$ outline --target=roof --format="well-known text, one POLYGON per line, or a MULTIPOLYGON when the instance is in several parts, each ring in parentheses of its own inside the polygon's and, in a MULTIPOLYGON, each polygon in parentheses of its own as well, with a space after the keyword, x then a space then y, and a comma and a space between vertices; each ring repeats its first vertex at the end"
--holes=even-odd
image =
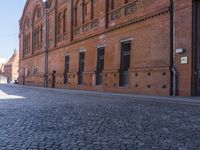
POLYGON ((17 58, 18 56, 19 58, 19 54, 18 53, 14 53, 12 56, 4 66, 6 66, 13 65, 13 64, 17 58))

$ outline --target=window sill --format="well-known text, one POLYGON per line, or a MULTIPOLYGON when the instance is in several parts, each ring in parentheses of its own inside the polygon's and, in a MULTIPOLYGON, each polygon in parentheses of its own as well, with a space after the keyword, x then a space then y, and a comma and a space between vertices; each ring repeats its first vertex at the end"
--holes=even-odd
POLYGON ((118 86, 118 88, 125 89, 127 89, 131 87, 128 85, 126 86, 118 86))
POLYGON ((101 88, 105 86, 102 85, 94 85, 94 87, 101 88))

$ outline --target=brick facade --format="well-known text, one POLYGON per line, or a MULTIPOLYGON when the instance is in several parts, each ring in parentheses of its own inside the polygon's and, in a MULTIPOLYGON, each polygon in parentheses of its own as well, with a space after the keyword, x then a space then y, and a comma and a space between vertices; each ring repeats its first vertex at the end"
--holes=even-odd
MULTIPOLYGON (((172 16, 170 14, 171 5, 170 0, 131 0, 123 1, 101 0, 49 0, 49 14, 48 67, 48 87, 75 89, 135 93, 138 94, 163 95, 171 95, 173 86, 172 63, 173 61, 172 42, 175 44, 175 48, 182 48, 187 50, 182 54, 176 54, 174 63, 178 74, 178 94, 182 96, 188 96, 192 94, 192 59, 192 18, 193 4, 192 0, 175 0, 174 4, 176 24, 175 29, 176 33, 172 41, 172 16), (130 61, 128 72, 128 85, 124 86, 120 86, 120 81, 124 72, 122 70, 122 47, 127 41, 131 44, 130 61), (102 72, 103 85, 96 85, 96 81, 98 69, 97 65, 98 53, 98 48, 104 48, 104 66, 102 72), (84 70, 80 74, 80 52, 84 52, 84 70), (187 55, 188 60, 188 64, 180 64, 180 58, 187 55), (66 56, 69 56, 69 65, 68 70, 66 73, 66 56), (79 78, 83 75, 83 84, 78 84, 79 78), (67 77, 67 83, 64 82, 67 77)), ((45 7, 41 0, 34 0, 36 1, 27 0, 20 22, 20 33, 19 37, 20 41, 20 84, 40 86, 44 86, 45 62, 45 24, 46 22, 45 7)), ((124 59, 128 58, 124 55, 124 59)))
POLYGON ((9 60, 5 63, 4 68, 4 74, 3 72, 4 77, 8 78, 7 79, 7 82, 10 83, 12 82, 13 83, 16 81, 14 80, 18 80, 19 74, 19 53, 14 52, 14 53, 9 60))

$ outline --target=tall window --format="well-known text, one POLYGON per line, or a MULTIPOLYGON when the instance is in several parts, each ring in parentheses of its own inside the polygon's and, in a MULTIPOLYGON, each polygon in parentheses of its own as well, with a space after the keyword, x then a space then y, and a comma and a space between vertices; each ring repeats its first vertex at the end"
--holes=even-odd
POLYGON ((42 15, 41 7, 39 6, 37 6, 35 10, 34 17, 33 32, 33 51, 34 51, 38 50, 42 48, 43 38, 43 28, 41 19, 42 15))
POLYGON ((103 83, 103 77, 104 63, 104 55, 105 51, 104 53, 105 49, 104 48, 100 48, 98 49, 97 60, 97 64, 96 79, 96 85, 102 85, 103 83))
POLYGON ((86 23, 85 22, 85 20, 86 12, 85 14, 86 10, 85 0, 83 0, 82 7, 82 24, 86 23))
POLYGON ((95 19, 94 18, 94 0, 91 0, 91 20, 95 19))
POLYGON ((41 24, 40 29, 40 41, 42 44, 43 38, 43 26, 41 24))
POLYGON ((115 0, 110 0, 111 11, 112 10, 115 8, 115 0))
POLYGON ((41 15, 41 8, 39 7, 37 7, 36 14, 37 15, 37 19, 40 19, 41 15))
POLYGON ((31 37, 30 34, 30 21, 29 17, 26 17, 24 25, 24 29, 23 42, 23 56, 24 56, 29 54, 31 49, 30 46, 31 43, 30 42, 31 37))
POLYGON ((90 3, 88 2, 86 4, 85 2, 84 8, 84 12, 85 10, 84 14, 86 15, 90 13, 90 3))
POLYGON ((80 52, 79 55, 79 65, 78 78, 78 84, 81 85, 83 84, 83 74, 84 70, 85 58, 85 52, 80 52))
POLYGON ((37 32, 36 29, 34 29, 33 34, 33 48, 35 51, 36 48, 37 43, 36 45, 37 36, 37 32))
POLYGON ((74 10, 73 8, 74 14, 74 27, 80 26, 85 23, 90 21, 90 20, 94 19, 94 2, 95 4, 96 0, 84 0, 80 1, 80 0, 78 2, 77 0, 75 4, 74 2, 74 10))
POLYGON ((25 35, 24 38, 23 47, 24 55, 26 55, 30 53, 30 33, 29 33, 25 35))
POLYGON ((57 36, 56 42, 58 43, 62 41, 66 38, 67 26, 67 9, 65 8, 64 10, 59 12, 57 17, 56 24, 56 38, 57 36))
MULTIPOLYGON (((110 10, 113 10, 120 7, 125 4, 129 3, 130 2, 134 0, 109 0, 109 6, 110 10)), ((149 0, 147 0, 147 1, 148 1, 149 0)))
POLYGON ((87 0, 86 2, 85 0, 84 7, 84 18, 85 22, 87 22, 93 19, 94 19, 94 0, 87 0))
POLYGON ((133 0, 125 0, 125 3, 128 3, 132 1, 133 0))
POLYGON ((81 18, 83 13, 82 10, 83 8, 82 7, 84 3, 82 3, 84 2, 80 0, 76 0, 76 2, 74 4, 74 26, 77 27, 80 25, 81 18))
POLYGON ((67 13, 66 15, 67 11, 65 8, 63 15, 63 33, 67 32, 66 31, 66 27, 67 17, 67 13))
POLYGON ((66 56, 65 57, 65 66, 64 79, 64 84, 67 84, 68 83, 68 79, 69 67, 70 56, 68 55, 66 56))
POLYGON ((38 47, 36 48, 39 49, 40 38, 39 40, 40 36, 40 27, 38 25, 37 29, 36 33, 37 31, 36 35, 37 33, 37 37, 36 41, 38 42, 36 42, 38 47))
POLYGON ((75 12, 74 17, 74 26, 77 27, 77 5, 74 10, 74 14, 75 12))
POLYGON ((26 18, 25 23, 25 30, 28 30, 30 27, 30 19, 28 18, 26 18))
POLYGON ((118 85, 123 86, 128 86, 129 84, 129 70, 130 66, 131 54, 131 41, 127 41, 129 42, 123 42, 121 45, 121 60, 120 75, 120 84, 118 85))
POLYGON ((61 13, 59 13, 58 18, 58 35, 62 34, 61 33, 62 25, 62 18, 61 13))
POLYGON ((27 45, 28 49, 28 53, 30 53, 31 47, 31 41, 30 43, 31 37, 29 32, 28 34, 27 37, 28 35, 27 39, 27 43, 28 47, 27 45))

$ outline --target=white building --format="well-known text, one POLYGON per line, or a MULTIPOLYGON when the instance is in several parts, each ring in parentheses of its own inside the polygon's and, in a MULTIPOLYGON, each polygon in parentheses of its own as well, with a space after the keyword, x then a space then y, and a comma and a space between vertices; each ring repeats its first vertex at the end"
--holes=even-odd
POLYGON ((6 62, 6 58, 0 58, 0 64, 5 64, 6 62))

